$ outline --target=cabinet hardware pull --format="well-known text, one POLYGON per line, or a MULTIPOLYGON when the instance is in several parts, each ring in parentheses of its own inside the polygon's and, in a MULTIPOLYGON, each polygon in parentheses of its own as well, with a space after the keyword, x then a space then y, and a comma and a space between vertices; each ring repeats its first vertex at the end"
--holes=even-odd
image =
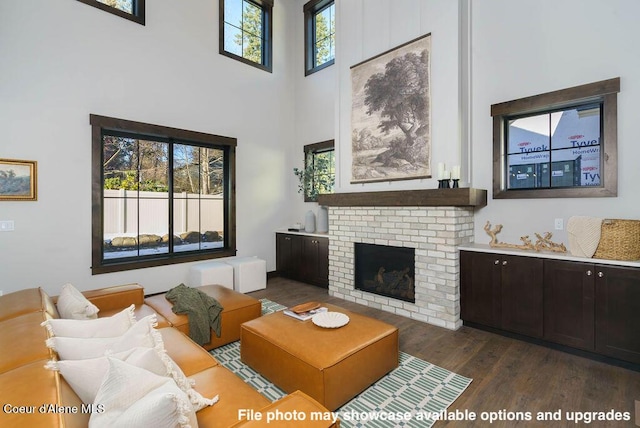
POLYGON ((601 271, 597 273, 598 277, 602 278, 604 275, 605 274, 601 271))
POLYGON ((591 276, 592 275, 592 271, 590 270, 589 270, 586 272, 587 276, 591 276))
POLYGON ((508 262, 506 260, 501 263, 503 264, 501 265, 506 266, 508 262))
POLYGON ((496 265, 500 264, 499 263, 499 260, 495 260, 494 263, 496 265))

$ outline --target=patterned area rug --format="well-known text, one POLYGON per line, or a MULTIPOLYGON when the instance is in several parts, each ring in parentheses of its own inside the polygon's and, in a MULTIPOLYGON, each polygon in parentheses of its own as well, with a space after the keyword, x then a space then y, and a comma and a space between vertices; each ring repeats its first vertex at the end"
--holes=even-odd
MULTIPOLYGON (((472 380, 400 351, 399 366, 363 392, 337 410, 341 423, 341 427, 378 427, 382 428, 399 427, 431 427, 437 419, 464 391, 472 380)), ((274 401, 287 394, 240 361, 240 342, 234 342, 211 351, 215 358, 223 365, 235 373, 270 400, 274 401)), ((262 298, 263 315, 284 309, 286 307, 262 298)))

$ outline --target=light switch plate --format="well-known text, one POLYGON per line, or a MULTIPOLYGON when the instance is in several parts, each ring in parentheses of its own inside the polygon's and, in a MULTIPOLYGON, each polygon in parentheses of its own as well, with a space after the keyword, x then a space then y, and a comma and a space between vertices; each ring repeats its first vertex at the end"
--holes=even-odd
POLYGON ((14 231, 14 221, 10 220, 5 220, 7 221, 0 221, 0 231, 6 232, 10 231, 14 231))

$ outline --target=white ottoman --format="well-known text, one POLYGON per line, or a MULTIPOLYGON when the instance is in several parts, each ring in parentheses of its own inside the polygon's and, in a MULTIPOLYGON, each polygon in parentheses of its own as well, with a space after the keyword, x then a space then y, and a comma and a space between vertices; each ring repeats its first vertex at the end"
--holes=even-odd
POLYGON ((223 260, 234 270, 234 290, 242 293, 246 293, 259 290, 266 288, 266 261, 255 257, 234 257, 223 260))
POLYGON ((197 287, 207 285, 220 285, 232 289, 234 288, 234 270, 232 266, 226 263, 219 261, 208 261, 210 262, 199 263, 190 267, 189 275, 188 286, 193 287, 197 287))

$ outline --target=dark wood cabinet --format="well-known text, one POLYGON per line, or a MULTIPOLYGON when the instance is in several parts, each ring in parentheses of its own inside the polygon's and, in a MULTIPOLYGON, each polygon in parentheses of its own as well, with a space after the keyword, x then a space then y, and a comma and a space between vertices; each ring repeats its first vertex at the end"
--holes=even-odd
POLYGON ((542 260, 533 258, 485 253, 461 252, 461 316, 464 321, 476 323, 538 338, 542 337, 543 327, 542 260))
POLYGON ((329 273, 328 260, 329 242, 328 238, 312 236, 281 233, 276 233, 276 267, 278 274, 284 277, 307 283, 325 288, 328 288, 328 279, 329 273))
POLYGON ((502 329, 540 339, 543 335, 543 263, 542 259, 516 256, 501 256, 501 290, 502 306, 501 323, 502 329))
POLYGON ((302 241, 293 235, 283 234, 276 234, 276 269, 280 275, 288 278, 297 280, 301 277, 300 268, 302 261, 301 257, 302 251, 302 241))
POLYGON ((511 332, 633 363, 640 364, 640 268, 583 262, 467 251, 461 251, 460 257, 461 271, 461 317, 464 322, 511 332))
POLYGON ((628 361, 640 363, 640 269, 611 266, 595 265, 595 346, 598 353, 628 361))
POLYGON ((544 339, 560 344, 591 351, 594 351, 594 293, 595 285, 594 264, 554 260, 545 260, 544 267, 544 339))
POLYGON ((501 267, 498 255, 486 253, 463 252, 460 257, 461 269, 461 318, 465 321, 473 322, 492 327, 501 328, 501 267))

